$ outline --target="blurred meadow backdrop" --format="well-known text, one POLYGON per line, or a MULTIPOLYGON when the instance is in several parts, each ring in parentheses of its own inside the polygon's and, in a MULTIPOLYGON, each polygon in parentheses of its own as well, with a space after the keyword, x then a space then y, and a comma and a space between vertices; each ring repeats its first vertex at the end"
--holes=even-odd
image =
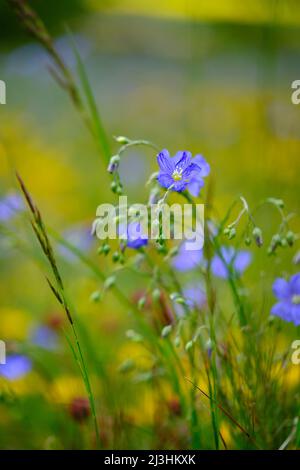
MULTIPOLYGON (((242 327, 236 320, 234 306, 226 279, 213 279, 216 296, 214 368, 211 376, 203 350, 192 359, 187 347, 169 346, 175 338, 162 338, 160 332, 168 323, 168 312, 175 309, 167 294, 150 285, 143 263, 135 272, 96 252, 101 244, 89 235, 98 204, 115 201, 106 162, 63 89, 55 81, 49 72, 51 60, 42 46, 25 32, 8 2, 0 1, 0 79, 7 83, 7 104, 0 106, 0 339, 6 342, 10 363, 0 366, 0 449, 175 448, 250 449, 296 448, 300 446, 299 395, 300 366, 291 364, 291 343, 300 338, 299 325, 269 316, 276 299, 271 291, 275 277, 289 277, 300 270, 294 262, 298 247, 280 248, 275 256, 268 256, 267 247, 281 220, 273 205, 263 206, 257 214, 257 224, 263 231, 264 247, 248 247, 253 260, 242 276, 244 297, 251 301, 251 324, 242 327), (17 169, 40 210, 49 233, 69 298, 75 309, 79 333, 95 398, 100 440, 95 437, 86 391, 64 333, 69 328, 64 313, 47 285, 48 265, 35 239, 15 175, 17 169), (97 268, 107 277, 114 274, 122 294, 120 299, 112 289, 105 289, 97 274, 97 268), (122 296, 136 304, 148 287, 146 305, 134 314, 122 296), (242 359, 251 352, 250 341, 257 345, 256 356, 251 359, 252 368, 242 359), (67 242, 82 251, 84 260, 69 249, 67 242), (206 392, 212 399, 205 397, 195 386, 206 392)), ((268 197, 283 199, 287 212, 296 213, 290 223, 295 234, 299 231, 300 107, 291 103, 291 83, 300 77, 300 3, 296 0, 159 0, 62 0, 56 3, 39 0, 29 2, 37 10, 54 39, 56 49, 76 76, 76 60, 67 27, 71 30, 93 90, 113 155, 119 148, 112 136, 124 135, 134 139, 147 139, 175 154, 180 148, 204 155, 211 169, 201 196, 211 198, 214 217, 222 220, 234 199, 243 194, 252 208, 268 197)), ((131 202, 146 202, 148 175, 158 170, 155 152, 150 148, 133 147, 120 162, 120 175, 131 202)), ((180 283, 201 279, 195 271, 178 275, 180 283)), ((244 245, 240 237, 229 242, 244 245)), ((193 336, 187 331, 185 343, 193 336)), ((229 244, 224 236, 220 243, 229 244)))

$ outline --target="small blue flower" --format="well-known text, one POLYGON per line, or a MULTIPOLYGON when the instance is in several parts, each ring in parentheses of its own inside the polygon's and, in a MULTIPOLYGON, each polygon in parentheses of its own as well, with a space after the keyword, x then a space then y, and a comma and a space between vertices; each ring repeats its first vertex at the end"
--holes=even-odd
POLYGON ((300 272, 291 277, 289 281, 282 278, 278 278, 274 281, 273 286, 273 292, 279 301, 279 302, 274 305, 271 310, 271 314, 278 316, 288 322, 293 322, 296 326, 300 326, 300 272))
POLYGON ((203 260, 203 249, 191 250, 187 249, 187 244, 192 242, 185 240, 180 246, 178 254, 173 258, 172 263, 173 267, 178 271, 185 272, 194 269, 198 267, 202 264, 203 260))
MULTIPOLYGON (((188 285, 183 289, 183 296, 185 300, 188 307, 192 309, 200 309, 204 307, 207 301, 206 293, 205 292, 205 288, 201 283, 197 283, 193 283, 188 285)), ((178 303, 174 303, 174 307, 177 315, 180 317, 184 315, 184 307, 178 303)))
POLYGON ((27 356, 18 354, 11 354, 6 359, 6 363, 0 366, 0 375, 7 379, 12 381, 18 379, 22 377, 31 371, 32 367, 32 362, 27 356))
POLYGON ((17 213, 23 210, 24 208, 24 203, 20 195, 16 193, 13 192, 8 194, 0 200, 0 222, 5 222, 9 220, 17 213))
POLYGON ((47 326, 45 325, 41 325, 34 329, 32 333, 30 338, 32 343, 44 349, 49 350, 54 350, 57 348, 58 344, 58 337, 55 331, 47 326))
POLYGON ((136 221, 128 223, 126 232, 126 226, 120 223, 118 230, 120 238, 125 241, 127 247, 134 249, 138 249, 148 244, 148 239, 147 235, 142 232, 142 227, 140 223, 136 221))
MULTIPOLYGON (((77 249, 81 251, 86 252, 91 248, 93 241, 93 236, 91 235, 90 228, 83 226, 74 226, 64 231, 62 235, 65 241, 69 243, 77 249)), ((71 262, 77 261, 77 258, 67 246, 61 245, 60 244, 59 249, 60 254, 66 259, 71 262)))
POLYGON ((221 249, 221 255, 223 256, 216 255, 212 258, 211 269, 214 275, 221 278, 226 279, 229 277, 229 272, 230 266, 236 275, 240 276, 244 272, 251 262, 252 256, 250 252, 245 250, 236 251, 233 247, 229 247, 223 246, 221 249))
POLYGON ((188 189, 191 194, 196 197, 199 195, 200 190, 204 185, 203 177, 207 177, 210 172, 210 167, 202 155, 196 155, 193 159, 190 152, 184 151, 179 151, 174 157, 170 157, 169 152, 165 149, 158 154, 157 159, 160 169, 157 179, 161 186, 166 188, 170 188, 174 191, 181 192, 188 189))

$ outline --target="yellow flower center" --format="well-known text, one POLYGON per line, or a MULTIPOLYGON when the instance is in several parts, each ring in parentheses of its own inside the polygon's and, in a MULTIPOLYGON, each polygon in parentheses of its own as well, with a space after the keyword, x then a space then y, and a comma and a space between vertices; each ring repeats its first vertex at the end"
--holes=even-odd
POLYGON ((182 172, 177 170, 175 170, 172 175, 173 180, 176 181, 181 181, 182 179, 182 172))
POLYGON ((300 303, 300 295, 294 295, 292 298, 292 303, 296 305, 299 305, 300 303))

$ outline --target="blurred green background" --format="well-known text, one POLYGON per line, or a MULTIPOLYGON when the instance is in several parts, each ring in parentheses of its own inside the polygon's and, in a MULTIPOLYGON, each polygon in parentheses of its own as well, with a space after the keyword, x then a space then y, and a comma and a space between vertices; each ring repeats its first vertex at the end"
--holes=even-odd
MULTIPOLYGON (((74 60, 65 27, 67 23, 73 32, 87 70, 108 135, 124 135, 134 138, 146 138, 175 153, 179 148, 202 153, 211 165, 216 210, 221 216, 236 196, 243 194, 252 205, 269 196, 283 198, 290 211, 298 212, 299 203, 300 137, 300 107, 291 103, 291 82, 300 78, 300 3, 295 0, 202 1, 182 0, 106 0, 84 0, 52 2, 38 0, 32 2, 55 37, 56 45, 70 67, 74 67, 74 60)), ((0 78, 7 84, 7 104, 0 106, 0 197, 17 187, 13 170, 19 171, 38 204, 48 224, 58 232, 90 226, 99 203, 113 200, 104 163, 66 95, 53 80, 48 71, 49 60, 41 47, 28 37, 2 0, 0 7, 0 78)), ((0 247, 0 338, 9 341, 27 340, 31 328, 56 314, 57 308, 43 276, 25 251, 37 252, 25 217, 2 230, 12 230, 15 236, 9 239, 3 232, 0 247)), ((127 355, 125 332, 132 320, 121 314, 117 300, 109 294, 100 306, 87 301, 98 283, 87 276, 85 268, 62 255, 61 263, 69 291, 84 322, 93 324, 93 334, 101 359, 109 363, 116 393, 122 390, 122 381, 114 379, 118 365, 127 355)), ((151 171, 156 171, 155 155, 149 151, 135 150, 127 156, 121 171, 132 202, 144 202, 146 197, 145 183, 151 171)), ((282 251, 274 263, 264 252, 255 251, 255 266, 249 269, 248 278, 256 294, 271 284, 276 273, 290 272, 293 252, 282 251)), ((28 434, 23 421, 16 415, 12 417, 3 411, 0 417, 0 426, 6 426, 6 433, 0 433, 0 447, 48 447, 45 436, 34 430, 28 434), (8 438, 8 428, 14 432, 8 438)), ((51 385, 50 404, 65 403, 81 392, 66 353, 64 365, 60 362, 60 352, 55 363, 57 377, 47 365, 51 385)), ((46 418, 41 397, 46 381, 40 377, 39 370, 46 362, 40 359, 30 383, 20 383, 13 391, 27 396, 25 406, 29 408, 33 389, 39 398, 35 398, 36 414, 50 426, 66 426, 61 417, 46 418)), ((261 212, 259 221, 269 237, 279 221, 269 209, 261 212)), ((97 258, 95 244, 90 253, 91 258, 97 258)), ((132 402, 136 404, 138 392, 132 391, 132 402)), ((42 262, 42 256, 36 255, 38 267, 42 262)), ((299 221, 295 219, 295 231, 299 221)))

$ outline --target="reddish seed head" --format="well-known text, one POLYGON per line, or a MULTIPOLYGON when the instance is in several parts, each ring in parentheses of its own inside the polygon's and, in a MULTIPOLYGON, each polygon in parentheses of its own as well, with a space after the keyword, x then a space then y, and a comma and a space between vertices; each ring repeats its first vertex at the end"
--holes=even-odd
POLYGON ((81 423, 82 422, 86 420, 90 415, 90 407, 88 399, 83 397, 79 397, 74 399, 73 400, 69 406, 69 410, 70 414, 74 420, 81 423))
POLYGON ((177 398, 173 398, 168 402, 168 406, 170 411, 173 415, 179 416, 181 413, 181 406, 179 401, 177 398))
POLYGON ((58 313, 54 313, 50 314, 46 321, 46 322, 49 327, 50 328, 56 331, 60 329, 62 327, 63 321, 62 315, 58 313))

